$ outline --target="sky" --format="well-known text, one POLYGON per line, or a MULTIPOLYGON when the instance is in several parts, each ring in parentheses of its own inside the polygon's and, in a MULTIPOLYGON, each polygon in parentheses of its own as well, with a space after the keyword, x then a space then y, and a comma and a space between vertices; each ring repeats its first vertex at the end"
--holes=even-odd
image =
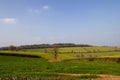
POLYGON ((0 0, 0 46, 19 45, 33 44, 52 43, 67 43, 86 44, 102 46, 120 46, 120 0, 0 0))

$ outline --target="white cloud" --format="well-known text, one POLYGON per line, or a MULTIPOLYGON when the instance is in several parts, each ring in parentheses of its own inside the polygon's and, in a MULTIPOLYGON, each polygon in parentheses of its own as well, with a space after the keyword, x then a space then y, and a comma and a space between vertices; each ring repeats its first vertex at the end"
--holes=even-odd
POLYGON ((50 8, 50 6, 46 5, 42 6, 42 9, 45 10, 49 10, 50 8))
POLYGON ((0 23, 9 24, 16 24, 17 22, 18 21, 14 18, 2 18, 1 20, 0 18, 0 23))
POLYGON ((51 7, 47 5, 44 5, 39 8, 35 9, 28 9, 27 11, 31 13, 41 13, 45 11, 50 9, 51 7))

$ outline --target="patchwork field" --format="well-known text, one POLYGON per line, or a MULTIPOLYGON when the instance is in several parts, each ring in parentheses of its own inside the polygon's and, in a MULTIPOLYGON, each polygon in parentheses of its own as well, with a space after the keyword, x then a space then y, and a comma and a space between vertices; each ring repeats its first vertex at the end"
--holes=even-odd
MULTIPOLYGON (((112 58, 120 58, 120 48, 112 47, 67 47, 63 48, 58 48, 58 53, 57 55, 58 59, 62 60, 75 59, 80 59, 81 57, 84 58, 92 58, 90 57, 99 58, 109 57, 112 58)), ((0 50, 0 55, 12 55, 17 56, 21 56, 25 57, 23 56, 34 57, 41 57, 48 60, 50 59, 54 59, 54 52, 53 48, 48 48, 44 49, 27 49, 16 51, 12 51, 8 50, 10 51, 6 50, 7 51, 0 50)))
MULTIPOLYGON (((109 62, 98 62, 82 61, 75 60, 71 61, 55 62, 49 62, 46 60, 42 58, 29 58, 23 57, 7 56, 0 56, 0 76, 1 78, 4 77, 18 76, 16 77, 26 76, 30 78, 36 77, 41 78, 56 77, 60 76, 58 77, 69 77, 62 74, 59 73, 64 73, 69 74, 67 73, 76 74, 107 74, 120 75, 120 64, 109 62)), ((76 76, 78 77, 73 77, 76 78, 80 78, 80 76, 76 76)))
MULTIPOLYGON (((92 52, 94 53, 97 52, 95 53, 100 52, 109 52, 120 51, 120 48, 118 47, 106 47, 99 46, 95 47, 69 47, 59 48, 59 52, 62 53, 88 53, 92 52)), ((39 52, 45 52, 45 49, 26 49, 21 51, 26 51, 39 52)), ((50 52, 52 48, 47 48, 48 52, 50 52)))
POLYGON ((0 78, 17 76, 18 78, 21 77, 26 76, 30 78, 42 78, 46 80, 45 78, 52 78, 48 80, 53 80, 53 76, 54 77, 60 77, 64 79, 60 79, 57 80, 61 80, 65 79, 66 80, 70 80, 70 78, 74 80, 80 79, 83 78, 94 78, 101 77, 96 75, 97 74, 107 74, 116 75, 120 76, 120 48, 106 47, 71 47, 69 48, 60 48, 58 49, 57 60, 59 61, 54 61, 54 54, 51 48, 47 48, 47 54, 45 51, 46 49, 29 49, 17 51, 0 51, 0 78), (90 74, 90 76, 82 75, 77 76, 65 75, 67 74, 90 74), (81 60, 84 58, 86 60, 81 60), (98 60, 99 59, 101 60, 98 60))

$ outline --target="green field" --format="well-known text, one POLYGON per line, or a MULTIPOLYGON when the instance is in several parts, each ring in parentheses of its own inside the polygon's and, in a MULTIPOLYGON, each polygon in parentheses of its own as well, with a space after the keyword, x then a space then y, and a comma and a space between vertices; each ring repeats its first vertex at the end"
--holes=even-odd
POLYGON ((84 53, 89 52, 98 52, 111 51, 120 50, 118 47, 117 49, 113 47, 70 47, 68 48, 61 48, 59 49, 61 53, 62 52, 73 52, 71 51, 76 52, 84 53))
MULTIPOLYGON (((58 48, 58 52, 60 57, 62 55, 63 58, 65 59, 63 55, 67 56, 69 56, 71 60, 71 58, 76 58, 76 55, 81 55, 81 54, 87 57, 90 55, 96 56, 98 57, 102 57, 106 56, 104 57, 108 56, 106 57, 110 56, 111 58, 111 56, 116 57, 120 57, 120 48, 118 47, 103 47, 99 46, 95 47, 72 47, 58 48)), ((31 52, 35 54, 36 53, 38 53, 38 55, 41 53, 45 53, 45 49, 26 49, 23 51, 30 52, 31 52)), ((46 48, 48 54, 49 53, 54 53, 53 50, 53 48, 46 48)))
MULTIPOLYGON (((70 73, 75 74, 106 74, 119 75, 120 77, 120 64, 115 62, 107 61, 106 62, 102 61, 96 61, 82 60, 78 60, 79 58, 78 56, 84 55, 84 58, 89 58, 91 54, 94 58, 108 58, 113 59, 111 58, 116 58, 120 59, 120 52, 118 47, 116 51, 116 49, 112 47, 83 47, 85 48, 79 47, 70 47, 68 48, 58 48, 59 52, 57 56, 58 56, 58 61, 61 61, 59 62, 49 62, 49 60, 54 60, 54 53, 53 53, 51 48, 47 48, 48 52, 46 53, 45 54, 45 49, 28 49, 17 51, 12 51, 4 50, 6 51, 1 50, 0 53, 1 54, 7 54, 7 56, 0 56, 0 77, 6 77, 19 76, 17 77, 26 76, 31 78, 36 77, 46 78, 51 77, 69 77, 67 76, 60 73, 66 73, 66 74, 70 73), (27 55, 26 57, 21 57, 20 58, 21 54, 22 56, 27 55), (33 58, 34 55, 37 58, 33 58)), ((80 78, 80 76, 76 77, 71 77, 73 78, 80 78)), ((70 77, 72 76, 68 76, 70 77)), ((119 61, 120 63, 120 60, 119 61)))
POLYGON ((107 74, 120 75, 120 64, 109 62, 97 62, 81 61, 75 60, 71 61, 55 62, 49 62, 46 60, 42 58, 31 58, 21 57, 5 56, 0 56, 0 77, 15 76, 20 76, 18 77, 22 76, 35 77, 52 77, 63 76, 65 75, 60 75, 57 73, 69 73, 86 74, 107 74))
MULTIPOLYGON (((59 48, 59 52, 63 53, 70 52, 70 53, 74 52, 85 53, 90 52, 88 53, 92 52, 94 53, 95 52, 109 52, 120 51, 120 48, 118 47, 106 47, 98 46, 96 47, 71 47, 59 48)), ((27 51, 38 52, 45 52, 45 49, 26 49, 23 51, 27 51)), ((50 52, 51 48, 47 48, 48 52, 50 52)))
MULTIPOLYGON (((78 55, 79 56, 83 55, 85 58, 89 58, 90 56, 95 57, 116 57, 120 58, 120 48, 108 47, 67 47, 65 48, 58 48, 58 59, 64 60, 71 59, 78 59, 78 55)), ((47 49, 47 53, 45 53, 45 49, 26 49, 18 51, 0 51, 0 53, 9 54, 21 54, 25 55, 36 56, 41 57, 48 60, 50 59, 54 59, 54 55, 53 48, 47 48, 46 51, 47 49)))

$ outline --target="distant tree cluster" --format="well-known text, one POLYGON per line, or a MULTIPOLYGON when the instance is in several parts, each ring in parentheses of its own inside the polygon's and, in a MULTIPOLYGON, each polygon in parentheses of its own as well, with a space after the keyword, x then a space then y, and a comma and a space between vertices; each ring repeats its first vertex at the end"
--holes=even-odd
POLYGON ((81 44, 67 43, 56 43, 54 44, 40 44, 28 45, 14 46, 13 45, 6 47, 1 47, 0 50, 17 50, 30 49, 44 48, 53 48, 53 46, 58 45, 56 46, 63 47, 91 47, 92 45, 85 44, 81 44))

